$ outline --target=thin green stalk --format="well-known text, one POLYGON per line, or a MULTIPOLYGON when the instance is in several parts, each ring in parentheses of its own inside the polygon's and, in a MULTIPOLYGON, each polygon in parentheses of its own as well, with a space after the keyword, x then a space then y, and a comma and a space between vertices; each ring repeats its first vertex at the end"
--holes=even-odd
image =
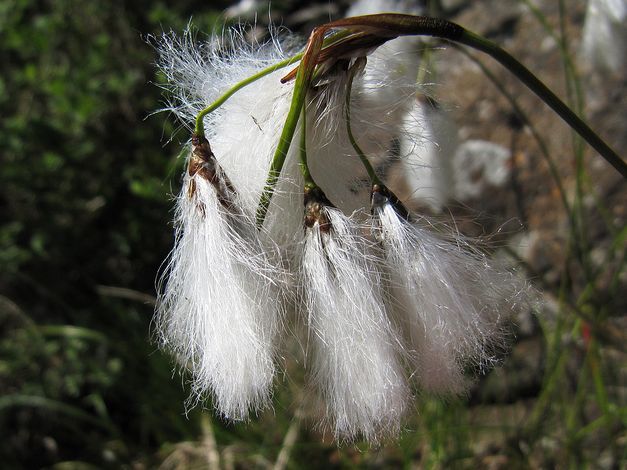
POLYGON ((296 80, 293 97, 283 129, 269 171, 264 189, 257 208, 256 219, 258 227, 261 228, 265 219, 274 190, 279 177, 291 143, 303 107, 306 94, 306 88, 304 80, 303 74, 299 68, 296 80))
MULTIPOLYGON (((572 236, 578 237, 577 244, 580 248, 578 254, 585 278, 588 282, 592 276, 589 258, 589 243, 586 231, 587 224, 586 217, 586 212, 583 207, 585 174, 584 157, 584 147, 581 139, 577 134, 571 133, 572 145, 575 158, 575 200, 573 206, 573 219, 577 222, 574 226, 572 236)), ((579 77, 570 53, 566 25, 566 14, 563 0, 559 0, 558 4, 559 18, 559 43, 561 54, 566 88, 567 104, 574 109, 578 115, 583 116, 583 95, 581 89, 579 77)))
POLYGON ((290 107, 269 171, 264 190, 262 194, 257 208, 256 219, 258 228, 262 228, 274 190, 279 177, 293 138, 300 115, 303 108, 315 66, 315 59, 317 55, 322 47, 322 37, 318 37, 311 40, 310 41, 302 57, 301 63, 297 71, 292 99, 290 107))
MULTIPOLYGON (((566 365, 567 359, 564 346, 562 342, 562 334, 565 327, 564 323, 566 319, 561 313, 567 301, 568 296, 567 291, 568 281, 565 275, 561 277, 558 301, 558 311, 556 317, 556 324, 552 335, 550 335, 548 325, 539 317, 540 322, 547 345, 547 350, 546 367, 541 392, 536 400, 528 422, 527 431, 531 437, 536 435, 540 427, 542 422, 546 420, 546 411, 566 365)), ((570 255, 572 248, 570 239, 567 249, 567 255, 570 255)), ((565 266, 563 272, 567 275, 567 270, 565 266)))
POLYGON ((601 360, 598 342, 592 337, 589 345, 592 355, 590 362, 590 370, 593 380, 598 405, 608 421, 611 419, 610 406, 607 392, 601 372, 601 360))
POLYGON ((357 71, 365 65, 365 58, 363 58, 363 62, 357 62, 352 66, 347 84, 345 104, 345 112, 347 132, 350 142, 367 172, 373 185, 376 184, 383 186, 383 184, 377 175, 374 169, 355 139, 351 127, 351 94, 353 81, 357 71))
POLYGON ((230 97, 243 88, 265 76, 278 70, 294 63, 302 58, 303 53, 299 53, 291 57, 269 67, 268 67, 238 83, 231 88, 210 105, 201 111, 196 117, 194 134, 198 136, 204 137, 204 117, 214 111, 227 101, 230 97))
POLYGON ((39 333, 46 336, 57 336, 69 338, 78 338, 86 340, 91 340, 104 343, 108 341, 107 337, 103 334, 95 330, 71 325, 37 325, 36 328, 39 333))
POLYGON ((601 138, 543 83, 523 65, 504 50, 492 42, 467 30, 463 30, 462 35, 455 41, 481 51, 489 55, 511 72, 554 111, 572 128, 580 135, 624 177, 627 178, 627 165, 601 138))
MULTIPOLYGON (((550 37, 554 40, 560 49, 565 71, 565 76, 568 77, 570 76, 573 81, 575 92, 574 96, 578 101, 575 105, 576 112, 581 115, 583 108, 583 96, 576 66, 571 54, 565 41, 565 28, 563 11, 564 7, 562 0, 560 0, 560 23, 561 37, 557 35, 552 26, 550 25, 542 11, 529 0, 521 0, 527 7, 542 26, 550 37)), ((573 102, 571 94, 570 82, 566 81, 568 102, 573 102)))
POLYGON ((433 61, 432 59, 433 55, 433 51, 430 47, 426 47, 420 51, 420 66, 417 74, 416 83, 419 84, 425 84, 425 79, 429 70, 432 75, 429 76, 434 83, 437 79, 436 71, 435 67, 431 67, 433 61))
POLYGON ((572 402, 569 413, 566 418, 566 430, 572 441, 577 441, 576 433, 581 426, 579 419, 579 412, 584 404, 586 398, 588 371, 589 364, 591 360, 591 349, 587 347, 585 357, 578 376, 574 400, 572 402))
POLYGON ((301 172, 303 176, 305 189, 312 189, 317 186, 311 175, 308 165, 307 161, 306 138, 306 128, 307 124, 306 119, 306 106, 303 106, 301 116, 301 128, 300 151, 300 166, 301 172))
MULTIPOLYGON (((592 421, 585 426, 580 429, 575 436, 575 439, 580 440, 584 438, 596 430, 607 425, 606 415, 604 415, 592 421)), ((625 422, 627 421, 627 407, 618 408, 617 412, 618 418, 625 422)))

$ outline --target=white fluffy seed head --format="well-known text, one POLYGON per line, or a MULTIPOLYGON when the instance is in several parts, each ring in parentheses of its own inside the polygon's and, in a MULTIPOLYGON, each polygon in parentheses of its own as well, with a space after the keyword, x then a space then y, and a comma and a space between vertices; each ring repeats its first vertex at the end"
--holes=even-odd
MULTIPOLYGON (((282 68, 241 89, 217 109, 205 117, 204 123, 206 135, 218 160, 238 191, 242 209, 251 216, 255 213, 266 181, 270 164, 275 153, 290 105, 294 83, 281 84, 280 80, 287 70, 282 68)), ((265 44, 250 45, 244 41, 242 31, 229 29, 222 38, 213 37, 197 46, 189 32, 181 39, 169 34, 159 42, 160 65, 170 82, 169 90, 172 96, 170 108, 184 123, 192 123, 197 114, 236 84, 287 57, 283 49, 290 50, 297 42, 287 34, 279 41, 277 37, 265 44)), ((298 133, 294 139, 269 208, 263 232, 273 243, 286 247, 302 238, 302 179, 298 166, 298 133)))
POLYGON ((414 104, 404 118, 404 126, 400 141, 400 157, 390 171, 388 186, 412 209, 426 209, 433 213, 440 213, 454 194, 454 183, 452 166, 457 144, 457 129, 444 110, 425 100, 414 100, 414 104))
POLYGON ((327 207, 322 210, 332 226, 328 232, 317 223, 307 231, 303 246, 301 265, 301 292, 314 356, 310 378, 319 389, 327 407, 327 412, 335 437, 340 440, 352 440, 360 436, 370 441, 398 434, 402 417, 407 407, 409 392, 398 355, 400 343, 394 328, 386 314, 379 268, 372 252, 374 247, 363 235, 362 228, 339 210, 327 207))
MULTIPOLYGON (((414 37, 401 37, 385 43, 368 56, 364 70, 354 77, 351 94, 351 128, 357 142, 364 153, 375 167, 389 159, 395 142, 402 134, 403 118, 411 105, 412 99, 416 92, 416 79, 418 72, 419 40, 414 37)), ((310 170, 314 179, 334 205, 347 214, 369 207, 370 180, 349 140, 346 128, 345 105, 349 72, 345 68, 337 67, 326 74, 310 96, 311 100, 308 110, 308 142, 313 143, 308 148, 310 170)), ((405 1, 357 1, 346 14, 352 16, 383 12, 410 12, 405 1)))
POLYGON ((275 279, 281 278, 261 242, 257 239, 253 221, 224 208, 218 200, 213 187, 203 177, 187 175, 177 202, 175 243, 162 278, 155 322, 162 346, 174 353, 183 368, 188 369, 192 377, 192 395, 187 403, 192 406, 210 395, 218 412, 227 419, 236 420, 246 419, 250 411, 256 411, 268 406, 275 369, 273 361, 273 345, 281 317, 281 304, 275 279))
POLYGON ((445 240, 423 225, 424 221, 409 222, 399 217, 390 203, 386 203, 376 209, 373 229, 382 242, 386 264, 390 277, 390 303, 403 329, 406 344, 418 383, 423 390, 439 394, 462 393, 469 383, 464 374, 465 367, 472 366, 484 369, 493 365, 497 357, 496 352, 503 347, 506 340, 507 325, 512 313, 529 302, 530 289, 526 283, 518 280, 513 273, 495 266, 485 255, 473 250, 461 239, 445 240))
POLYGON ((592 66, 597 67, 619 73, 624 72, 627 53, 627 2, 623 0, 589 0, 585 19, 580 53, 585 62, 592 66))

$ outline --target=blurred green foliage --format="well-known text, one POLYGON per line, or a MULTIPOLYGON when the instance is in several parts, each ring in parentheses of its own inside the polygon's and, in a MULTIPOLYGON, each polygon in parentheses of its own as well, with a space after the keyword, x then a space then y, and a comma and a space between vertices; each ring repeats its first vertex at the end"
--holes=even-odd
POLYGON ((8 0, 0 3, 0 153, 1 157, 0 188, 0 424, 4 438, 0 444, 2 466, 34 468, 67 459, 114 465, 151 451, 162 442, 194 435, 197 423, 183 416, 184 391, 180 381, 171 379, 171 361, 157 353, 148 340, 152 306, 143 302, 100 295, 99 285, 123 286, 141 292, 154 293, 155 275, 172 242, 170 196, 178 184, 178 173, 173 171, 181 142, 163 146, 174 130, 164 114, 151 115, 162 100, 154 65, 154 50, 145 42, 148 34, 160 34, 162 26, 182 30, 192 14, 200 28, 212 28, 219 16, 203 2, 177 2, 176 7, 160 2, 8 0))

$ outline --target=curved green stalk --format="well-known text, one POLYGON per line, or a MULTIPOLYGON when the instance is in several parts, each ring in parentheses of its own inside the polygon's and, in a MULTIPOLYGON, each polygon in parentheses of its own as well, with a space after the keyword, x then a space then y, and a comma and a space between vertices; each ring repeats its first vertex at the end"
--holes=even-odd
POLYGON ((358 70, 365 65, 365 57, 362 62, 356 62, 351 69, 346 88, 345 112, 347 133, 349 138, 349 140, 365 168, 370 178, 373 185, 376 184, 383 186, 383 184, 377 175, 374 169, 355 139, 351 127, 351 95, 353 80, 358 70))
POLYGON ((273 193, 292 141, 301 112, 304 106, 305 100, 315 66, 315 60, 323 44, 323 39, 321 36, 315 37, 312 36, 304 53, 299 67, 296 76, 293 94, 291 103, 285 123, 269 171, 265 187, 262 194, 257 208, 256 219, 258 228, 261 228, 265 219, 273 193))
POLYGON ((307 161, 306 130, 306 107, 305 104, 302 108, 301 119, 301 128, 300 151, 300 164, 299 164, 304 181, 304 185, 305 189, 312 189, 317 186, 311 175, 308 165, 307 161))
POLYGON ((256 219, 259 229, 262 226, 277 182, 279 177, 285 160, 303 107, 306 94, 306 88, 304 84, 301 70, 299 70, 296 80, 293 97, 283 129, 279 139, 279 143, 275 152, 268 174, 265 186, 257 208, 256 219))
POLYGON ((255 74, 237 83, 210 105, 201 111, 196 117, 194 134, 198 136, 204 136, 204 126, 203 121, 204 117, 214 111, 219 107, 238 91, 250 84, 271 73, 294 63, 302 58, 303 53, 300 53, 266 68, 255 74))
POLYGON ((559 98, 531 72, 523 65, 504 50, 492 42, 469 31, 465 30, 455 41, 486 53, 510 71, 554 111, 572 128, 583 138, 624 177, 627 178, 627 164, 582 120, 559 98))
POLYGON ((463 44, 488 54, 511 72, 551 108, 572 128, 582 137, 605 159, 627 179, 627 164, 580 118, 530 71, 523 65, 503 49, 494 43, 452 22, 442 19, 411 15, 386 13, 348 18, 331 22, 317 28, 326 31, 336 28, 348 29, 354 32, 362 31, 367 32, 374 38, 384 38, 388 40, 401 36, 432 36, 463 44))

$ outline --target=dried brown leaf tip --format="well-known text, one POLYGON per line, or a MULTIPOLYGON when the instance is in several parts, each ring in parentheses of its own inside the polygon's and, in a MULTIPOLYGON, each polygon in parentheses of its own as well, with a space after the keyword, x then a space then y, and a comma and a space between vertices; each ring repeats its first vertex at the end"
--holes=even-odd
POLYGON ((300 66, 306 64, 312 67, 323 65, 331 65, 337 60, 367 56, 375 49, 390 40, 400 36, 415 35, 437 36, 441 38, 455 40, 463 34, 464 28, 442 19, 404 14, 387 13, 360 16, 333 21, 314 28, 310 36, 306 50, 300 65, 292 70, 281 79, 282 84, 294 79, 300 66), (311 46, 317 43, 322 44, 322 40, 328 32, 333 30, 344 32, 329 40, 329 44, 317 48, 311 46))

